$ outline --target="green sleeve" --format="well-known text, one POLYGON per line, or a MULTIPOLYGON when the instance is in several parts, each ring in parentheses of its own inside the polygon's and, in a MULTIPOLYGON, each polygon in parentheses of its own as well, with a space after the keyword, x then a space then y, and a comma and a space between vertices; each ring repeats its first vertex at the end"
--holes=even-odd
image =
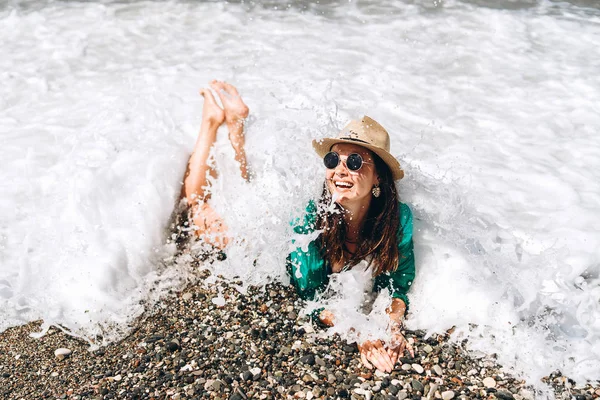
POLYGON ((291 283, 300 297, 305 300, 309 299, 313 299, 316 293, 327 285, 329 278, 327 263, 323 260, 315 240, 310 239, 315 230, 317 208, 312 200, 307 207, 305 217, 293 222, 294 228, 294 232, 299 235, 292 243, 299 246, 287 256, 286 267, 291 283))
POLYGON ((409 302, 407 294, 415 277, 415 265, 412 236, 413 234, 413 220, 412 213, 407 205, 400 203, 400 225, 398 235, 399 262, 396 270, 389 273, 384 273, 376 277, 375 282, 376 291, 385 288, 389 290, 392 297, 402 299, 408 310, 409 302))

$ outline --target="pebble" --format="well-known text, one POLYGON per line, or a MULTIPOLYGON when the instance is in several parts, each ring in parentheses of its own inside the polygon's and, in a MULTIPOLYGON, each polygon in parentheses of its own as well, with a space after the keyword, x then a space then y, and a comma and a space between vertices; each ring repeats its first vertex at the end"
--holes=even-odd
POLYGON ((487 377, 483 379, 483 385, 487 388, 495 388, 496 386, 496 381, 491 377, 487 377))
MULTIPOLYGON (((86 345, 57 331, 33 342, 28 333, 40 328, 35 324, 11 328, 0 334, 0 398, 88 399, 92 400, 128 398, 198 399, 231 400, 294 398, 312 400, 327 398, 366 400, 416 399, 495 398, 502 400, 532 400, 525 393, 526 384, 507 374, 503 375, 492 357, 476 360, 469 357, 469 343, 454 344, 447 341, 447 336, 437 335, 424 339, 426 332, 406 331, 407 339, 418 346, 417 358, 401 357, 402 366, 387 374, 368 370, 361 365, 356 345, 346 343, 337 336, 327 337, 319 327, 315 336, 292 289, 271 283, 264 290, 247 287, 242 293, 222 279, 207 286, 195 283, 180 294, 161 300, 155 314, 149 314, 137 322, 130 336, 94 351, 85 351, 86 345), (66 346, 78 355, 68 362, 58 363, 52 351, 66 346), (493 377, 500 390, 481 384, 484 377, 493 377), (222 307, 216 307, 210 301, 217 296, 227 300, 222 307), (287 318, 292 311, 298 315, 297 320, 287 318), (468 378, 464 375, 470 370, 477 372, 468 378), (265 313, 260 312, 261 305, 266 305, 265 313)), ((577 388, 574 382, 561 375, 552 375, 546 382, 556 390, 556 399, 564 399, 570 390, 572 399, 594 393, 598 386, 588 385, 585 390, 577 388)))
POLYGON ((431 384, 431 385, 428 391, 427 395, 427 399, 430 400, 433 398, 438 388, 438 385, 436 384, 431 384))
POLYGON ((381 371, 379 370, 375 370, 375 376, 381 378, 388 376, 390 374, 381 371))
POLYGON ((300 358, 300 361, 303 363, 311 366, 315 364, 315 357, 313 354, 309 354, 300 358))
POLYGON ((422 374, 424 372, 424 368, 419 364, 415 364, 417 363, 413 364, 412 363, 412 367, 418 374, 422 374))
POLYGON ((512 394, 508 392, 504 391, 499 391, 495 393, 495 395, 496 397, 501 400, 514 400, 514 398, 512 394))
POLYGON ((415 379, 414 379, 411 381, 411 385, 413 389, 417 392, 423 393, 424 389, 424 388, 423 384, 419 381, 415 379))
POLYGON ((57 359, 62 360, 70 356, 72 352, 70 349, 66 348, 57 348, 54 353, 57 359))

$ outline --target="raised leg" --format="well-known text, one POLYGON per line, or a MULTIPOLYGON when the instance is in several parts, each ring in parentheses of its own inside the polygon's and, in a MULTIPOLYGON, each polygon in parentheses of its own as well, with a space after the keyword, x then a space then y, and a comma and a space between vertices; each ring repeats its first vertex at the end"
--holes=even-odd
POLYGON ((227 228, 221 218, 207 202, 211 194, 207 190, 209 184, 207 176, 216 177, 216 173, 209 163, 210 152, 216 138, 218 128, 225 120, 225 113, 217 104, 210 90, 201 88, 200 93, 204 98, 201 127, 193 152, 189 159, 182 187, 182 197, 186 198, 192 213, 192 219, 196 229, 196 236, 222 249, 226 246, 228 239, 226 235, 227 228))
POLYGON ((201 88, 200 93, 204 98, 201 127, 192 155, 190 157, 184 179, 182 191, 182 195, 185 196, 190 206, 204 201, 208 199, 209 195, 205 190, 208 186, 207 174, 216 177, 216 172, 208 163, 211 149, 216 139, 217 131, 219 127, 225 120, 225 113, 217 104, 210 90, 201 88))
POLYGON ((213 80, 210 85, 218 94, 224 107, 225 113, 225 119, 229 132, 229 138, 235 153, 235 160, 239 163, 241 176, 245 179, 249 180, 246 156, 244 145, 245 146, 244 124, 249 113, 249 109, 242 99, 236 88, 232 85, 221 81, 213 80))

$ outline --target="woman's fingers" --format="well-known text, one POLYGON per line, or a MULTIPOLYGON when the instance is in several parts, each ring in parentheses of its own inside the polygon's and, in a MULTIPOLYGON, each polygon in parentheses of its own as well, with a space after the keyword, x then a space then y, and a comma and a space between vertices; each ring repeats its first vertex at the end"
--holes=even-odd
POLYGON ((374 367, 383 372, 390 372, 393 370, 399 355, 398 349, 387 350, 381 341, 367 341, 360 345, 359 348, 362 363, 368 368, 372 368, 374 367))
POLYGON ((368 359, 374 367, 381 371, 386 372, 387 372, 387 367, 379 355, 377 350, 373 350, 368 356, 368 359))
POLYGON ((368 342, 358 346, 361 358, 361 361, 366 368, 371 369, 373 368, 373 365, 368 361, 367 354, 368 350, 366 349, 369 347, 368 342))
POLYGON ((415 356, 414 353, 414 350, 411 344, 406 341, 405 340, 406 350, 407 348, 412 358, 416 357, 415 356))
POLYGON ((383 345, 380 340, 373 343, 374 350, 373 348, 373 355, 377 362, 377 368, 384 372, 391 372, 393 369, 393 364, 391 359, 383 345))
POLYGON ((400 354, 399 349, 388 349, 388 354, 391 360, 394 367, 396 365, 400 354))

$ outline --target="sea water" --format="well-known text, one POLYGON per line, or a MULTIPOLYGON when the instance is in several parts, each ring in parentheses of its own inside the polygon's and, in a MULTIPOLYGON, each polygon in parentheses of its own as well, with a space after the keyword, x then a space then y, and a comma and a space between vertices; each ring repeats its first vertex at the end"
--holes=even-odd
POLYGON ((398 184, 401 197, 414 210, 417 277, 412 288, 408 327, 436 333, 455 326, 454 339, 469 338, 468 348, 496 354, 504 366, 533 383, 556 369, 580 382, 600 379, 600 136, 600 56, 600 12, 594 1, 372 1, 110 2, 4 1, 0 3, 0 330, 38 318, 96 342, 117 340, 147 305, 167 289, 181 287, 191 269, 167 242, 170 217, 178 198, 187 158, 192 150, 200 122, 202 101, 197 91, 215 77, 235 83, 252 111, 247 126, 247 150, 252 177, 250 184, 241 180, 225 130, 220 131, 214 154, 219 176, 213 185, 213 206, 224 216, 235 241, 228 249, 228 260, 210 267, 225 277, 240 276, 246 285, 285 279, 284 265, 291 238, 289 221, 301 215, 307 201, 320 193, 324 171, 310 146, 311 139, 335 134, 347 120, 367 114, 382 123, 391 133, 392 151, 400 160, 407 176, 398 184))

